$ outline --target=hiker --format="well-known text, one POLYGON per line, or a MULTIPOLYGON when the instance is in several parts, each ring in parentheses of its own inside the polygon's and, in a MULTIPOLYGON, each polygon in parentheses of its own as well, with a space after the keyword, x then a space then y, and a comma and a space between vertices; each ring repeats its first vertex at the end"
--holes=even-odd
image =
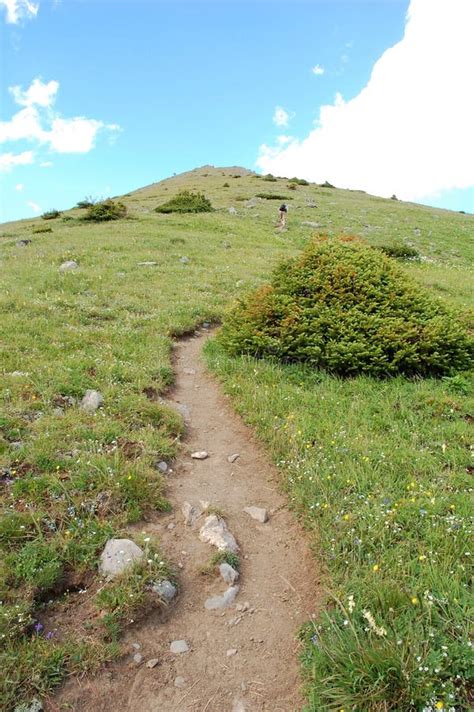
POLYGON ((279 209, 279 226, 283 228, 286 224, 286 220, 287 208, 286 204, 282 204, 279 209))

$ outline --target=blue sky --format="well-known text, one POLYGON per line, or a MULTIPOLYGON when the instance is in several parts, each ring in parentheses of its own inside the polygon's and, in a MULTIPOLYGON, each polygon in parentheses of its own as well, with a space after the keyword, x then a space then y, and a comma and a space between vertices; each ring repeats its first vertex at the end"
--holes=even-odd
POLYGON ((297 175, 338 185, 454 209, 474 212, 473 104, 471 76, 473 55, 466 27, 473 17, 471 0, 187 0, 0 0, 2 82, 0 135, 2 195, 0 221, 33 216, 52 208, 68 208, 86 196, 103 197, 120 194, 202 164, 241 165, 277 175, 297 175), (438 63, 434 47, 444 47, 438 63))

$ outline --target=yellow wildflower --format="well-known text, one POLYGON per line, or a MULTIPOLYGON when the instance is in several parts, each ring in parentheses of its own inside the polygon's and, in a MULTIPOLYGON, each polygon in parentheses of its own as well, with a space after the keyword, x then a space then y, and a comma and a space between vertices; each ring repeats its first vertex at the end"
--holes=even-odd
POLYGON ((411 599, 411 603, 414 605, 418 605, 419 603, 419 599, 415 596, 414 595, 411 599))
POLYGON ((374 572, 377 572, 379 569, 380 568, 378 564, 374 564, 373 567, 372 566, 374 572))

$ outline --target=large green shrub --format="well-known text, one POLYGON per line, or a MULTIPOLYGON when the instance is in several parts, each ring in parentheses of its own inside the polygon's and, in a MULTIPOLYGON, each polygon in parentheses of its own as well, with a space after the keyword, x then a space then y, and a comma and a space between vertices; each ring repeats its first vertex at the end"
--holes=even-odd
POLYGON ((175 212, 180 213, 194 213, 209 212, 214 211, 208 197, 207 199, 203 193, 194 193, 187 190, 184 190, 165 203, 155 208, 155 211, 159 213, 171 213, 175 212))
POLYGON ((320 238, 311 243, 300 256, 279 266, 274 272, 271 284, 264 286, 239 303, 229 314, 219 338, 230 353, 274 357, 285 362, 305 362, 333 373, 348 376, 364 373, 380 377, 392 376, 396 374, 434 376, 448 374, 472 365, 474 352, 473 343, 463 327, 446 308, 410 280, 396 261, 361 242, 320 238))
POLYGON ((127 212, 126 206, 120 202, 114 202, 111 198, 98 203, 90 205, 83 220, 94 222, 110 221, 120 219, 126 216, 127 212))

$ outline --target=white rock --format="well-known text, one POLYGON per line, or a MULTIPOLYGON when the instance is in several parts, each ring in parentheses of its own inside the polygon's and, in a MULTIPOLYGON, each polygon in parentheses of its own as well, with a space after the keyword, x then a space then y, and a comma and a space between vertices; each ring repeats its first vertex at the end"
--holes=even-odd
POLYGON ((185 640, 176 640, 171 643, 170 648, 171 652, 178 654, 189 652, 190 649, 189 646, 185 640))
POLYGON ((181 676, 177 676, 174 681, 174 686, 178 688, 182 688, 185 687, 186 683, 185 678, 181 676))
POLYGON ((203 460, 207 458, 208 458, 208 453, 205 451, 198 451, 193 453, 192 452, 191 457, 194 459, 203 460))
POLYGON ((184 519, 186 526, 192 526, 196 520, 200 515, 200 511, 196 507, 192 505, 188 502, 184 502, 181 509, 184 519))
POLYGON ((132 541, 128 539, 110 539, 106 544, 100 558, 99 571, 102 575, 112 578, 122 573, 136 562, 141 560, 144 556, 144 552, 132 541))
POLYGON ((250 515, 253 519, 260 522, 260 523, 264 523, 268 521, 268 513, 266 509, 253 506, 248 507, 244 507, 243 511, 250 515))
POLYGON ((228 529, 224 520, 216 515, 214 514, 208 516, 200 530, 199 537, 201 541, 209 543, 217 548, 221 551, 231 551, 235 553, 238 552, 239 548, 235 539, 231 532, 228 529))
POLYGON ((93 412, 99 408, 103 404, 104 400, 102 394, 95 390, 87 390, 81 402, 80 408, 88 412, 93 412))
POLYGON ((133 661, 134 659, 135 664, 139 665, 142 661, 143 660, 143 656, 139 653, 135 653, 133 656, 133 661))
POLYGON ((235 655, 238 652, 237 649, 233 648, 234 649, 228 649, 226 652, 227 657, 231 657, 235 655))
POLYGON ((227 459, 229 463, 233 463, 241 456, 237 453, 235 453, 230 455, 229 455, 227 459))
POLYGON ((159 661, 159 660, 158 658, 147 660, 146 667, 151 669, 157 666, 155 665, 158 665, 159 661))
POLYGON ((239 578, 239 574, 232 566, 225 562, 219 565, 219 571, 221 576, 225 582, 232 585, 239 578))
POLYGON ((79 267, 78 263, 72 260, 68 260, 70 261, 66 261, 60 265, 59 270, 61 272, 71 271, 76 269, 79 267))
POLYGON ((206 600, 204 605, 207 610, 214 610, 219 609, 226 608, 232 605, 237 595, 240 587, 236 585, 228 588, 222 595, 218 596, 211 597, 206 600))

